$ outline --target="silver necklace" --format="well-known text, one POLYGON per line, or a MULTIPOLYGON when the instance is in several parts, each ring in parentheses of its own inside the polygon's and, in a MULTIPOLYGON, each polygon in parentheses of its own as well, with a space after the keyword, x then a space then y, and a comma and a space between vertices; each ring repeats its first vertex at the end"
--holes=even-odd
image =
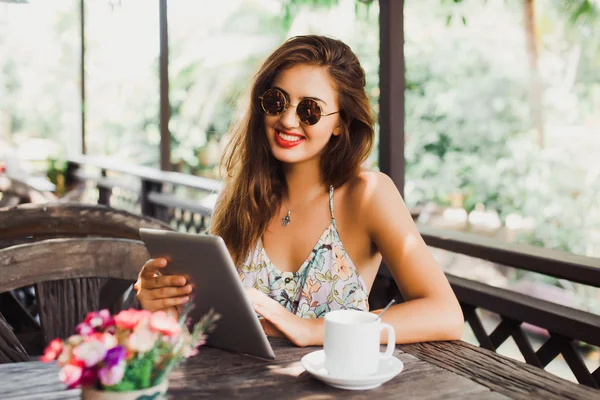
MULTIPOLYGON (((287 211, 287 214, 282 218, 281 223, 282 226, 287 227, 291 222, 291 213, 295 211, 291 210, 290 210, 284 198, 282 196, 282 199, 284 206, 287 211)), ((305 201, 305 203, 299 208, 302 208, 310 201, 305 201)), ((310 197, 309 200, 311 200, 310 197)), ((311 199, 314 200, 314 199, 315 198, 311 199)))
POLYGON ((290 215, 291 217, 292 210, 289 210, 286 203, 284 199, 282 198, 284 205, 287 210, 287 215, 283 218, 282 219, 282 226, 287 227, 291 221, 290 215))

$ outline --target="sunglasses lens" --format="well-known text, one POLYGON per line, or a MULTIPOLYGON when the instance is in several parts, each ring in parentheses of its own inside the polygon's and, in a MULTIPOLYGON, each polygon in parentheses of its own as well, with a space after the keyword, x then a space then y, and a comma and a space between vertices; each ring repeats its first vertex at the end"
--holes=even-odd
POLYGON ((280 91, 273 89, 268 89, 263 95, 261 100, 263 109, 268 115, 278 115, 285 111, 286 100, 284 96, 280 91))
POLYGON ((301 122, 308 125, 314 125, 320 120, 321 116, 321 109, 319 105, 316 101, 309 99, 305 99, 301 101, 297 107, 297 113, 301 122))

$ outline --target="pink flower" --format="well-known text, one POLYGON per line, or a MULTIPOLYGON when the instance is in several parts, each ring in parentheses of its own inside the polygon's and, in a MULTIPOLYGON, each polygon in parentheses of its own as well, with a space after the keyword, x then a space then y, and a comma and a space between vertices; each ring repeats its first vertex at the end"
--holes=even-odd
POLYGON ((39 359, 42 361, 46 362, 55 360, 59 355, 62 351, 63 345, 62 341, 59 339, 53 339, 46 348, 44 352, 44 355, 39 359))
POLYGON ((83 364, 75 360, 71 360, 73 361, 63 367, 62 368, 59 373, 59 378, 62 383, 66 384, 69 388, 73 388, 77 386, 80 382, 82 376, 83 370, 83 364))
POLYGON ((102 384, 106 386, 110 386, 120 383, 124 375, 125 369, 125 362, 121 362, 111 367, 107 366, 102 368, 98 371, 98 376, 102 384))
POLYGON ((83 386, 95 386, 98 380, 98 368, 95 366, 91 368, 84 368, 82 374, 81 378, 80 383, 83 386))
POLYGON ((103 321, 102 325, 104 329, 115 325, 115 321, 110 312, 108 309, 104 309, 99 311, 99 313, 103 321))
POLYGON ((67 343, 65 343, 63 347, 62 351, 57 359, 57 361, 58 365, 63 366, 70 362, 72 355, 73 346, 67 343))
POLYGON ((78 345, 84 341, 84 337, 83 337, 79 335, 72 335, 67 339, 67 343, 74 347, 78 345))
POLYGON ((170 316, 164 311, 158 311, 153 313, 150 321, 150 328, 155 331, 168 336, 175 336, 181 334, 181 327, 178 323, 174 317, 170 316))
POLYGON ((127 310, 123 310, 116 315, 114 319, 117 327, 124 329, 134 329, 141 321, 145 319, 149 319, 152 313, 146 310, 140 310, 131 309, 127 310))
POLYGON ((85 340, 87 342, 92 341, 96 341, 102 343, 107 350, 112 348, 116 346, 118 342, 117 338, 113 335, 106 332, 102 333, 100 332, 96 332, 92 335, 88 336, 85 340))
POLYGON ((149 330, 146 326, 140 326, 134 330, 135 331, 128 336, 126 347, 131 351, 142 353, 144 353, 150 350, 154 347, 155 343, 158 338, 158 334, 149 330))
POLYGON ((115 322, 109 311, 106 309, 98 311, 93 311, 87 314, 86 318, 84 319, 84 323, 88 324, 91 328, 96 329, 96 328, 100 329, 104 329, 115 324, 115 322))
POLYGON ((184 346, 183 349, 182 354, 184 358, 188 358, 194 356, 198 354, 198 349, 192 346, 184 346))
POLYGON ((91 367, 95 365, 105 357, 107 350, 103 343, 96 340, 90 340, 79 345, 73 349, 73 354, 80 360, 84 363, 86 367, 91 367))
POLYGON ((75 331, 78 335, 87 336, 88 336, 94 333, 95 331, 90 324, 83 322, 76 326, 75 331))

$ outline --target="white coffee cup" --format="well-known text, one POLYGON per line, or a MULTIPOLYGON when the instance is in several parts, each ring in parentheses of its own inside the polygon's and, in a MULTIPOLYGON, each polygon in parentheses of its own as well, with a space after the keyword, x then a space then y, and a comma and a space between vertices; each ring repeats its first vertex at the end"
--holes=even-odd
POLYGON ((395 347, 395 331, 391 325, 381 322, 376 314, 354 310, 338 310, 329 312, 325 316, 324 348, 325 358, 325 368, 329 375, 343 377, 356 377, 374 375, 377 371, 381 359, 392 357, 395 347), (387 347, 385 353, 380 353, 380 334, 385 328, 388 332, 387 347))

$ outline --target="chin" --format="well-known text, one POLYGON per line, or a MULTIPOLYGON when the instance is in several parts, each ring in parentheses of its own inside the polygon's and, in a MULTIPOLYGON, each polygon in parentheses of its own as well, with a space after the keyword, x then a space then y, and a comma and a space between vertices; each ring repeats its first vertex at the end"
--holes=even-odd
POLYGON ((283 163, 291 164, 298 163, 305 161, 309 159, 309 157, 305 157, 301 154, 293 154, 295 153, 288 150, 275 148, 271 147, 271 151, 275 159, 283 163))

